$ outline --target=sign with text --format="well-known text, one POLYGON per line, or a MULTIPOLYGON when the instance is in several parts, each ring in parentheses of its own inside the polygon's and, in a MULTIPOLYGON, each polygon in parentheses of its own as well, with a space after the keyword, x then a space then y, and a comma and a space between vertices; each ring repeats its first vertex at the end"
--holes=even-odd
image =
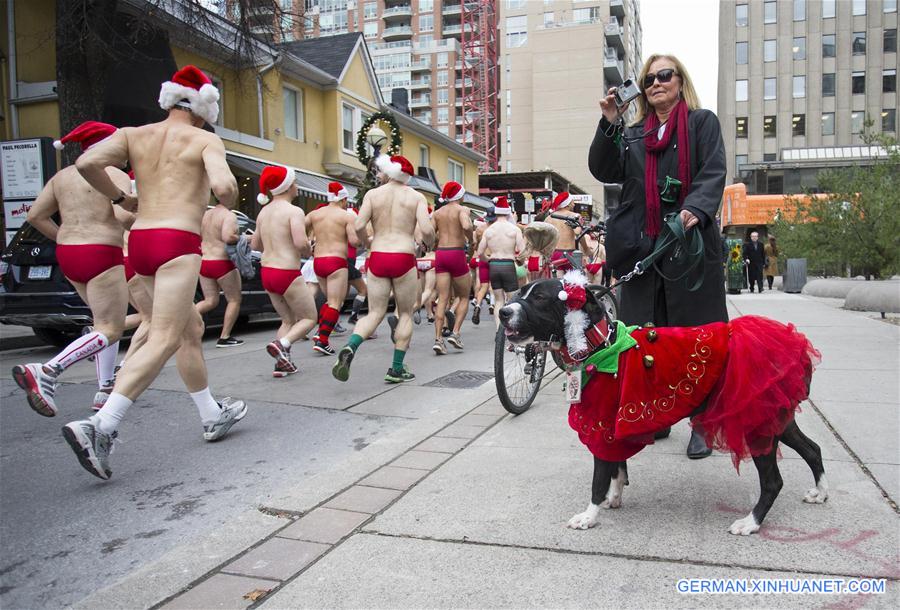
POLYGON ((33 204, 33 200, 29 201, 4 201, 4 217, 6 229, 18 229, 25 223, 28 212, 33 204))
POLYGON ((16 199, 27 199, 34 200, 43 188, 45 181, 45 174, 43 146, 40 138, 27 140, 9 141, 0 143, 0 168, 2 168, 2 181, 3 197, 5 201, 16 199))

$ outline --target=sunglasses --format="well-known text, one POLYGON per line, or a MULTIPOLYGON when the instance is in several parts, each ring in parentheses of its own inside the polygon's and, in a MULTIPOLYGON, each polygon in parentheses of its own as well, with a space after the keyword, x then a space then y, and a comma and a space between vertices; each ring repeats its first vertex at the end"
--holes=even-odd
POLYGON ((674 69, 664 69, 659 71, 656 73, 648 73, 644 78, 643 83, 643 87, 645 90, 650 88, 656 80, 662 84, 670 82, 673 76, 679 75, 674 69))

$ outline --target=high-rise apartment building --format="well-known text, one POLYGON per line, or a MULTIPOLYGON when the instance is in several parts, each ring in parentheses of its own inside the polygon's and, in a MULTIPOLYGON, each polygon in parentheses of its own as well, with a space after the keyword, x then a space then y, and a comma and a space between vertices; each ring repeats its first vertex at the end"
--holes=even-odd
POLYGON ((587 153, 600 117, 598 101, 604 97, 608 89, 637 74, 640 70, 642 37, 638 0, 498 0, 501 7, 500 150, 502 172, 524 172, 552 169, 592 195, 596 214, 602 215, 603 202, 618 199, 618 186, 603 187, 587 170, 587 153))
POLYGON ((329 36, 351 32, 363 32, 373 60, 380 88, 386 100, 391 100, 394 89, 407 89, 410 113, 415 118, 485 155, 491 169, 496 167, 498 156, 498 103, 497 92, 496 1, 490 0, 283 0, 282 7, 296 13, 302 8, 305 16, 290 35, 297 39, 329 36))
POLYGON ((873 120, 873 130, 897 135, 898 92, 897 87, 897 0, 741 0, 720 3, 719 28, 719 70, 718 111, 727 153, 729 180, 747 181, 748 193, 796 193, 816 186, 817 171, 823 167, 863 162, 872 154, 859 135, 866 120, 873 120))

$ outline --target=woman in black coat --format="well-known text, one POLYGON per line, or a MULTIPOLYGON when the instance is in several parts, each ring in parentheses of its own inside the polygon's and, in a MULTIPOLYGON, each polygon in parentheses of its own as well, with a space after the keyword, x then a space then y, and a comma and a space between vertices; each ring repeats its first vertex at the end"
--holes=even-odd
MULTIPOLYGON (((704 241, 702 268, 704 279, 699 289, 691 291, 685 281, 666 281, 653 267, 620 286, 620 319, 627 324, 644 324, 650 322, 658 326, 687 326, 728 320, 721 252, 721 239, 716 221, 726 179, 725 151, 716 114, 699 107, 699 100, 688 74, 681 62, 672 55, 655 55, 649 57, 640 74, 641 95, 636 98, 637 112, 632 124, 625 128, 620 118, 628 106, 617 108, 612 88, 600 104, 603 114, 589 152, 589 168, 593 176, 603 183, 622 183, 621 204, 608 215, 606 244, 607 260, 617 278, 633 270, 636 262, 649 255, 661 230, 664 216, 677 212, 686 231, 700 231, 704 241)), ((693 458, 706 457, 710 452, 702 438, 693 432, 687 454, 693 458)), ((657 262, 663 274, 675 278, 684 271, 667 254, 657 262)))

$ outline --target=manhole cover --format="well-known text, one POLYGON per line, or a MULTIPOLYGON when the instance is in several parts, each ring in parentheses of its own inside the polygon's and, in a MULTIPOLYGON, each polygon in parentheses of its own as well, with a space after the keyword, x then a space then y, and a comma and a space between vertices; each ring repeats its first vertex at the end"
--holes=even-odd
POLYGON ((430 387, 439 387, 463 389, 475 388, 494 378, 494 374, 490 372, 466 371, 461 370, 449 374, 429 382, 423 385, 430 387))

